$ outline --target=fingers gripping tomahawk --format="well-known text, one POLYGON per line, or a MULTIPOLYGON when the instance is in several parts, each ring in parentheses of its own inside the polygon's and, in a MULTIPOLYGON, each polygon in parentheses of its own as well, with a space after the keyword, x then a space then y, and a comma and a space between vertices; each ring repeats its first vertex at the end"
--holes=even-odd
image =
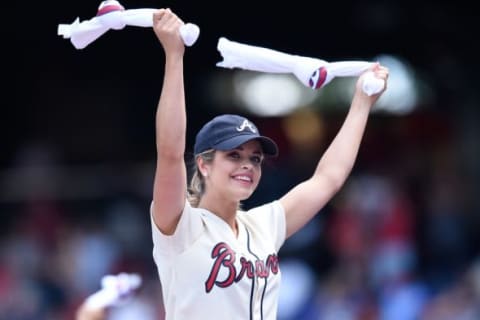
MULTIPOLYGON (((65 39, 69 38, 76 49, 83 49, 102 35, 111 29, 118 30, 122 29, 126 26, 153 27, 153 14, 157 9, 134 9, 126 10, 118 1, 112 0, 105 0, 99 6, 96 16, 88 20, 80 22, 78 17, 72 24, 59 24, 57 31, 58 35, 62 35, 65 39)), ((180 28, 180 34, 185 45, 190 46, 194 44, 198 38, 200 30, 198 26, 191 23, 187 23, 180 28)))

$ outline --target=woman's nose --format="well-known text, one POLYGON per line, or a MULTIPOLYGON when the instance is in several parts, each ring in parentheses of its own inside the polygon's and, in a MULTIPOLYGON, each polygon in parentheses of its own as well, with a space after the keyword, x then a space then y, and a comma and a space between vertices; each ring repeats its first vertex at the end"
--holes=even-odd
POLYGON ((252 163, 248 160, 250 159, 244 159, 242 162, 241 167, 244 169, 248 169, 252 168, 252 163))

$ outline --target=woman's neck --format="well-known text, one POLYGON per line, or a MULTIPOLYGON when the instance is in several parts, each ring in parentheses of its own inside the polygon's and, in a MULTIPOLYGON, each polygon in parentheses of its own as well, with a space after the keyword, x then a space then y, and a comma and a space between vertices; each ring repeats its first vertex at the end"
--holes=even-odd
POLYGON ((239 203, 234 201, 232 202, 228 202, 224 200, 218 199, 212 199, 204 196, 200 201, 198 207, 208 210, 222 219, 231 227, 235 234, 239 234, 238 233, 236 222, 236 216, 239 203))

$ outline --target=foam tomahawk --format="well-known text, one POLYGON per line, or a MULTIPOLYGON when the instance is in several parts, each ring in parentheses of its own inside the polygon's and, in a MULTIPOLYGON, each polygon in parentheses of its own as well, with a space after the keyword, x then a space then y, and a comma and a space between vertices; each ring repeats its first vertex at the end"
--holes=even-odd
MULTIPOLYGON (((232 41, 223 37, 219 39, 217 47, 223 57, 223 61, 217 63, 217 66, 228 68, 238 68, 255 71, 274 73, 292 73, 305 85, 313 89, 318 89, 323 87, 329 83, 334 77, 358 76, 368 69, 372 66, 372 62, 358 61, 329 62, 319 59, 288 54, 270 49, 248 45, 232 41)), ((369 72, 363 83, 363 90, 366 94, 371 95, 378 93, 383 89, 385 84, 383 80, 375 77, 373 72, 369 72)))
MULTIPOLYGON (((112 0, 105 0, 99 5, 96 16, 88 20, 80 22, 78 17, 72 24, 59 24, 57 33, 67 39, 69 38, 76 49, 83 49, 98 38, 111 29, 118 30, 122 29, 126 26, 153 27, 153 13, 158 9, 132 9, 126 10, 118 1, 112 0)), ((187 23, 180 28, 180 34, 186 46, 191 46, 196 42, 200 31, 198 26, 191 23, 187 23)))

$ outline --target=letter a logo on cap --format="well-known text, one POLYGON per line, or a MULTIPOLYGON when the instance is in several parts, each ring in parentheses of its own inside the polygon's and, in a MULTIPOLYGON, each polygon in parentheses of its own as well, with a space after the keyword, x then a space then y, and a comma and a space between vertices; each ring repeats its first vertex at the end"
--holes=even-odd
POLYGON ((256 129, 255 128, 249 121, 245 119, 242 124, 238 127, 235 129, 240 132, 245 130, 246 126, 247 127, 254 133, 256 133, 256 129))

